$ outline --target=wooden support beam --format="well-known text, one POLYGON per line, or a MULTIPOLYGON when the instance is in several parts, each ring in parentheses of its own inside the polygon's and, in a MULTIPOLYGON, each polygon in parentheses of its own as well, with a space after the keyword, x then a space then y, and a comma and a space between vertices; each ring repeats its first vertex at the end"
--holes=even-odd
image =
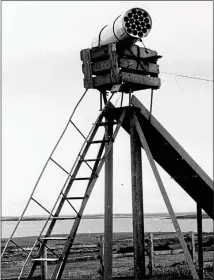
POLYGON ((153 275, 154 265, 154 250, 153 237, 153 233, 149 233, 149 248, 148 252, 149 256, 149 273, 151 277, 153 275))
POLYGON ((198 258, 199 274, 199 279, 203 279, 203 256, 202 239, 202 233, 203 235, 202 226, 202 210, 199 204, 197 202, 197 225, 198 241, 198 258))
POLYGON ((142 167, 141 148, 141 144, 135 127, 135 123, 133 118, 133 114, 131 111, 130 122, 130 133, 131 155, 131 165, 132 187, 132 206, 133 228, 133 235, 134 257, 134 274, 135 280, 141 279, 145 277, 145 265, 144 230, 144 224, 143 203, 142 180, 142 167))
POLYGON ((190 252, 193 262, 194 264, 195 262, 195 238, 194 234, 195 235, 193 231, 191 231, 190 233, 189 231, 190 243, 190 252))
POLYGON ((149 161, 154 174, 160 190, 164 200, 169 213, 176 232, 181 245, 184 251, 184 254, 190 270, 192 275, 193 279, 199 279, 199 278, 194 265, 190 254, 185 241, 178 222, 166 191, 159 173, 154 160, 147 142, 145 137, 138 120, 136 116, 134 116, 136 129, 138 133, 141 143, 144 148, 149 161))
MULTIPOLYGON (((112 147, 108 154, 108 155, 105 162, 105 203, 104 224, 104 280, 108 280, 112 279, 112 247, 113 225, 113 144, 112 147)), ((113 126, 109 124, 107 128, 106 135, 106 140, 108 140, 112 137, 113 131, 113 126)), ((106 150, 108 150, 109 146, 109 142, 106 145, 106 150)), ((111 120, 106 118, 106 122, 111 120)))
POLYGON ((44 260, 41 261, 41 276, 43 280, 48 279, 48 268, 47 261, 44 259, 47 259, 47 248, 45 247, 43 252, 43 256, 44 260))

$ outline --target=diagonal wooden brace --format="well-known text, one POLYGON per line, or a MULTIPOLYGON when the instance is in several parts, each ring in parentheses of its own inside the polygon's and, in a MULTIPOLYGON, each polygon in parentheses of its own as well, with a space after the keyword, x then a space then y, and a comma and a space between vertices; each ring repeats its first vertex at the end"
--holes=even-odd
POLYGON ((185 241, 178 222, 166 191, 162 181, 159 173, 152 155, 145 137, 136 115, 134 116, 135 122, 135 126, 139 136, 142 146, 143 146, 152 169, 157 182, 159 187, 165 203, 173 223, 176 232, 182 248, 184 252, 185 257, 192 275, 193 279, 199 279, 199 278, 194 265, 190 254, 185 241))

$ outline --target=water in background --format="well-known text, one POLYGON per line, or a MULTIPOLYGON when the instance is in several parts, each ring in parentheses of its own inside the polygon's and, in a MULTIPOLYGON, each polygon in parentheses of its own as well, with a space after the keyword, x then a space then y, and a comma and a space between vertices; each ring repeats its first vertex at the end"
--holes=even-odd
MULTIPOLYGON (((150 218, 145 218, 144 221, 145 232, 175 232, 171 219, 166 219, 162 217, 154 217, 150 218)), ((40 232, 45 222, 46 221, 22 221, 17 229, 16 233, 13 237, 35 236, 39 235, 40 232)), ((78 233, 103 233, 104 229, 104 221, 102 217, 97 219, 82 219, 79 226, 78 233)), ((132 232, 132 218, 128 217, 124 218, 113 218, 113 232, 132 232)), ((68 234, 74 220, 62 220, 56 222, 56 225, 52 234, 68 234)), ((183 232, 187 232, 192 231, 197 232, 197 223, 196 219, 178 219, 179 224, 183 232)), ((2 238, 8 238, 12 232, 14 228, 18 221, 2 221, 2 238)), ((203 219, 203 232, 213 232, 213 219, 203 219)))

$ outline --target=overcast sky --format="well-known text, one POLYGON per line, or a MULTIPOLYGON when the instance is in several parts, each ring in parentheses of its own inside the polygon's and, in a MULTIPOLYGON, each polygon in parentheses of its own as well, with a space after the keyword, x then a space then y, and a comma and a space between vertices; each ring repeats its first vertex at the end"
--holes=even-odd
MULTIPOLYGON (((4 2, 2 4, 2 38, 3 88, 2 101, 3 166, 2 195, 3 203, 2 216, 20 215, 27 201, 42 168, 64 127, 73 109, 84 90, 80 56, 80 50, 91 46, 92 38, 97 35, 104 25, 112 23, 117 16, 134 7, 144 8, 151 16, 153 23, 151 32, 144 40, 145 46, 156 51, 164 57, 159 61, 160 71, 199 77, 213 80, 213 1, 197 1, 142 1, 138 2, 130 1, 96 1, 46 2, 24 1, 4 2)), ((162 87, 154 93, 153 114, 204 170, 212 179, 213 161, 213 83, 161 74, 162 87)), ((130 140, 128 134, 121 130, 114 146, 114 213, 131 213, 130 140)), ((167 212, 166 208, 146 157, 143 150, 143 172, 144 212, 167 212)), ((51 164, 35 196, 50 210, 64 180, 64 174, 51 164)), ((86 135, 99 112, 99 92, 90 89, 73 119, 86 135)), ((175 211, 195 211, 196 205, 188 196, 164 171, 160 169, 163 180, 175 211)), ((55 157, 68 171, 77 156, 82 139, 71 127, 61 147, 55 157)), ((102 172, 96 184, 86 209, 86 213, 104 213, 104 177, 102 172)), ((149 107, 150 91, 140 91, 135 94, 148 109, 149 107)), ((44 211, 32 203, 27 214, 45 215, 44 211)), ((67 207, 64 213, 68 213, 67 207)))

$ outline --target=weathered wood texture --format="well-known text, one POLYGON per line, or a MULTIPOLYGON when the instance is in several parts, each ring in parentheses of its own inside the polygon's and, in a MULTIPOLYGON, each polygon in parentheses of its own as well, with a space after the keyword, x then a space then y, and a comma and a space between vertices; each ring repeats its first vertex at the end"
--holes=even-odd
POLYGON ((121 84, 120 91, 128 93, 131 88, 133 91, 145 89, 158 89, 160 86, 160 79, 158 78, 159 70, 159 66, 157 65, 157 61, 161 56, 157 56, 157 52, 134 45, 130 46, 125 46, 120 43, 113 43, 97 48, 87 49, 81 51, 81 58, 83 62, 84 84, 85 88, 94 88, 101 91, 106 90, 111 90, 114 85, 121 84))
POLYGON ((141 149, 141 145, 135 126, 134 116, 131 112, 130 121, 130 135, 131 157, 131 166, 132 188, 132 205, 133 227, 133 235, 134 257, 134 274, 135 280, 145 278, 145 258, 144 235, 144 224, 143 203, 142 180, 142 162, 141 149))

